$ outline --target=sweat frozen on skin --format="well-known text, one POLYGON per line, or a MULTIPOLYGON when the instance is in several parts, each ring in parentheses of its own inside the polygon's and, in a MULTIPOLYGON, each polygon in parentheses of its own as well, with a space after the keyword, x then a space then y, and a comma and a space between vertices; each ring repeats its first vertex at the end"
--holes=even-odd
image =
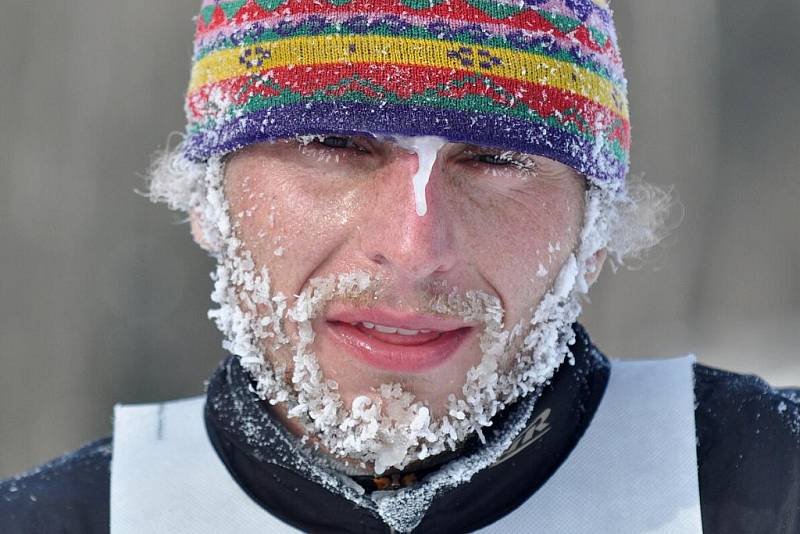
MULTIPOLYGON (((222 306, 211 313, 226 336, 226 348, 242 358, 242 362, 255 378, 258 395, 275 403, 289 401, 289 415, 301 421, 326 449, 337 456, 373 464, 377 472, 393 466, 400 468, 414 461, 454 448, 468 436, 489 425, 493 416, 519 396, 530 392, 550 377, 568 352, 560 329, 567 329, 574 319, 558 321, 553 310, 568 310, 576 317, 580 307, 563 306, 578 275, 577 260, 571 256, 557 279, 553 294, 545 297, 534 315, 542 328, 520 323, 503 330, 503 312, 496 298, 481 292, 453 293, 430 303, 436 313, 453 313, 485 324, 480 343, 483 355, 481 363, 468 372, 462 398, 450 397, 445 417, 432 419, 427 403, 417 401, 398 384, 384 384, 380 389, 379 404, 363 396, 355 398, 348 410, 343 406, 335 383, 323 378, 316 356, 309 348, 315 339, 311 321, 328 301, 341 297, 357 298, 381 285, 365 273, 353 273, 335 278, 312 279, 287 314, 283 294, 269 295, 270 279, 265 267, 256 273, 251 253, 243 250, 226 216, 227 208, 216 212, 217 228, 227 244, 216 277, 214 300, 222 306), (291 388, 283 379, 286 368, 275 369, 263 353, 288 345, 293 348, 291 388), (497 368, 509 366, 508 350, 521 345, 523 349, 517 353, 516 376, 504 376, 497 368), (285 320, 296 323, 299 339, 289 342, 280 327, 285 320), (560 355, 542 346, 561 349, 560 355)), ((209 206, 227 206, 221 188, 221 167, 212 166, 208 178, 209 206)))
POLYGON ((439 150, 449 142, 445 139, 436 136, 404 137, 400 136, 395 138, 396 142, 402 147, 417 155, 418 157, 418 169, 412 179, 413 186, 416 200, 416 208, 418 216, 425 216, 427 212, 426 188, 430 178, 431 172, 436 161, 439 150))
MULTIPOLYGON (((383 140, 391 139, 399 146, 418 157, 418 169, 412 179, 412 185, 416 200, 416 211, 419 216, 425 216, 427 212, 426 188, 434 165, 436 161, 439 150, 449 142, 445 138, 433 136, 420 136, 414 137, 394 136, 390 138, 386 136, 375 136, 376 139, 383 140)), ((297 137, 301 147, 307 146, 311 143, 325 138, 325 135, 306 135, 297 137)), ((330 159, 329 153, 326 159, 330 159)))

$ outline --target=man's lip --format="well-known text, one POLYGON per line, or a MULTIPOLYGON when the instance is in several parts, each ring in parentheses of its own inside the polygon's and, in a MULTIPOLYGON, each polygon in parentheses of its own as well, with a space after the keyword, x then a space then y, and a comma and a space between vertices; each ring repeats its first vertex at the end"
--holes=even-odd
POLYGON ((326 321, 324 333, 330 336, 333 341, 341 346, 351 355, 375 368, 391 372, 416 373, 435 368, 451 358, 475 329, 470 327, 466 327, 434 333, 405 336, 397 334, 383 334, 370 331, 361 326, 339 321, 326 321))
POLYGON ((348 323, 352 325, 366 322, 394 328, 401 328, 407 330, 429 330, 435 332, 450 332, 475 325, 460 319, 446 318, 410 312, 405 312, 386 308, 374 307, 376 308, 362 309, 342 308, 329 310, 325 318, 329 322, 348 323))

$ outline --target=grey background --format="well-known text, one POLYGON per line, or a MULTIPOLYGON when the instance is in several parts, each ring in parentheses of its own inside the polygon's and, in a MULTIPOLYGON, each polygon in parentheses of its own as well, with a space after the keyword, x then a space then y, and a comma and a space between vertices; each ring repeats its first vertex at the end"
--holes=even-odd
MULTIPOLYGON (((82 0, 39 2, 4 0, 0 25, 0 479, 110 432, 113 403, 154 401, 201 393, 205 379, 223 355, 218 334, 206 318, 212 263, 193 243, 177 216, 135 194, 152 152, 164 143, 170 131, 183 129, 182 96, 188 76, 194 13, 200 0, 117 2, 82 0)), ((654 183, 676 186, 686 210, 683 224, 655 264, 633 272, 605 273, 595 290, 584 321, 598 344, 611 356, 664 356, 695 352, 703 362, 764 376, 776 385, 800 384, 800 280, 800 231, 799 133, 800 53, 795 31, 800 25, 800 4, 795 0, 670 0, 617 0, 614 5, 630 84, 634 130, 633 169, 654 183)))

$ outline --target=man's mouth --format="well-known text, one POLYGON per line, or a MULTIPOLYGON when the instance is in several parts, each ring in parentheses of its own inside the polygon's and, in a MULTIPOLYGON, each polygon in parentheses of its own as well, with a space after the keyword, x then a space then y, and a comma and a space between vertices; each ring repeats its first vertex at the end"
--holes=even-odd
POLYGON ((346 351, 370 365, 383 370, 398 372, 420 372, 436 367, 452 357, 465 340, 475 329, 473 325, 466 324, 462 321, 394 311, 370 309, 366 310, 342 310, 327 315, 325 328, 335 342, 343 346, 346 351))

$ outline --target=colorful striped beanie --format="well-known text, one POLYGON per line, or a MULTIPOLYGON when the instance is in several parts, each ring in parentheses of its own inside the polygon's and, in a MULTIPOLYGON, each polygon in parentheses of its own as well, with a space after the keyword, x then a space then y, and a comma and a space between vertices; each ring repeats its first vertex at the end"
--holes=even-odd
POLYGON ((626 83, 611 12, 606 0, 233 0, 204 0, 197 24, 192 73, 186 101, 188 124, 184 152, 190 159, 201 162, 253 143, 305 134, 435 135, 452 141, 542 155, 559 161, 609 187, 621 186, 628 171, 630 136, 626 83))

